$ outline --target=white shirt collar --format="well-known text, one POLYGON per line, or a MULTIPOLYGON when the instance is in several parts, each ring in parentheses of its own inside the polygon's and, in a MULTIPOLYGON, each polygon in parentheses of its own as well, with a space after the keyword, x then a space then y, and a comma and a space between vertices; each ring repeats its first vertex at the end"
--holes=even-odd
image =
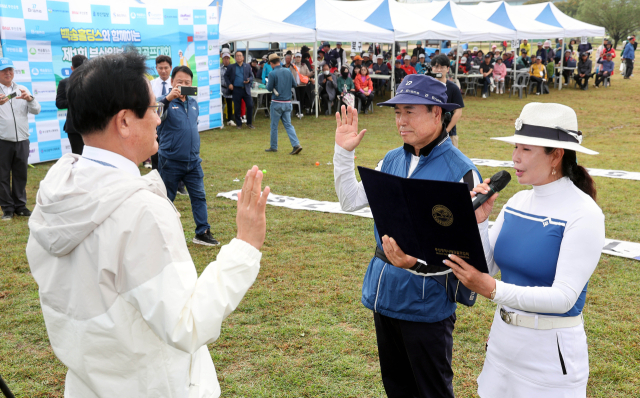
POLYGON ((135 177, 140 177, 141 175, 137 165, 130 160, 116 153, 103 149, 84 145, 82 156, 78 162, 78 167, 97 166, 108 167, 94 161, 97 161, 109 164, 120 170, 125 171, 135 177))
POLYGON ((5 86, 4 84, 0 84, 0 85, 4 90, 8 90, 8 91, 10 94, 12 89, 13 91, 13 83, 14 85, 13 81, 10 86, 5 86))

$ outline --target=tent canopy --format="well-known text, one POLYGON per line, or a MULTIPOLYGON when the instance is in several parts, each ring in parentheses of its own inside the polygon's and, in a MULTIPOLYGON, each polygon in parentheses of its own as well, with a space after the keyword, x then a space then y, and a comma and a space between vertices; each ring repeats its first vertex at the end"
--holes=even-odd
POLYGON ((225 0, 224 5, 224 11, 220 17, 220 44, 224 43, 238 41, 287 42, 285 41, 312 42, 315 40, 315 31, 312 29, 284 22, 272 20, 264 17, 241 0, 225 0), (239 19, 237 15, 243 15, 239 19))
MULTIPOLYGON (((316 30, 318 40, 341 41, 339 40, 384 42, 392 42, 394 38, 393 31, 374 25, 360 19, 336 6, 336 2, 327 0, 244 0, 246 4, 255 10, 260 16, 276 21, 280 21, 310 29, 316 30)), ((296 40, 289 40, 303 42, 306 40, 296 40)))
POLYGON ((467 10, 481 18, 499 25, 517 30, 517 39, 544 39, 560 37, 583 36, 605 36, 605 28, 592 25, 579 21, 564 14, 552 3, 543 3, 531 5, 513 6, 501 1, 460 7, 467 10))

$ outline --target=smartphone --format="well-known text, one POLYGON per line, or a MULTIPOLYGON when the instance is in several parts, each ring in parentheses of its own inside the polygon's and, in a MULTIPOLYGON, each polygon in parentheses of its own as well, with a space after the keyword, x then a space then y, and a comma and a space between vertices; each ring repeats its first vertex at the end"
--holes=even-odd
POLYGON ((180 94, 183 95, 192 96, 196 96, 197 94, 197 87, 189 87, 181 86, 180 89, 180 94))
POLYGON ((17 97, 18 93, 16 92, 14 92, 9 94, 5 97, 8 99, 9 99, 9 100, 14 98, 17 97))

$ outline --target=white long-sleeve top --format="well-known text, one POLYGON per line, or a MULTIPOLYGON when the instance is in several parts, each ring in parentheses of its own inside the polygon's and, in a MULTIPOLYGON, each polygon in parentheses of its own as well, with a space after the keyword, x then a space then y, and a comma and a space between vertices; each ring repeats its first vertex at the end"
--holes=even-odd
POLYGON ((598 263, 605 238, 604 215, 593 199, 577 188, 569 178, 564 177, 554 182, 517 193, 504 206, 490 232, 490 245, 493 257, 488 263, 492 276, 502 270, 502 281, 497 281, 495 302, 516 310, 536 313, 578 315, 582 309, 588 281, 598 263))
POLYGON ((54 354, 68 367, 65 385, 65 398, 125 397, 172 397, 211 398, 220 396, 220 389, 211 357, 206 345, 218 339, 222 322, 236 307, 257 276, 260 266, 261 253, 248 243, 235 239, 221 249, 216 261, 208 265, 199 277, 189 253, 178 212, 166 196, 166 189, 158 173, 154 171, 141 178, 134 163, 123 157, 97 148, 86 147, 82 158, 72 154, 64 155, 49 171, 40 185, 33 214, 29 220, 30 234, 26 252, 33 276, 38 285, 43 315, 54 354))
MULTIPOLYGON (((342 209, 344 211, 350 212, 358 210, 368 205, 368 201, 362 181, 358 182, 355 173, 355 151, 348 151, 341 147, 336 143, 334 149, 334 156, 333 160, 334 168, 334 180, 336 192, 342 209)), ((487 262, 492 259, 488 230, 488 220, 478 225, 487 262)), ((416 168, 421 158, 411 153, 411 160, 409 170, 406 178, 410 177, 416 168)), ((477 173, 473 172, 474 186, 480 184, 480 179, 477 173)), ((378 164, 375 169, 379 171, 382 169, 383 159, 378 164)), ((418 273, 412 270, 406 270, 418 275, 424 276, 425 274, 418 273)), ((423 259, 418 259, 419 262, 425 263, 423 259)), ((461 178, 460 182, 464 182, 461 178)))

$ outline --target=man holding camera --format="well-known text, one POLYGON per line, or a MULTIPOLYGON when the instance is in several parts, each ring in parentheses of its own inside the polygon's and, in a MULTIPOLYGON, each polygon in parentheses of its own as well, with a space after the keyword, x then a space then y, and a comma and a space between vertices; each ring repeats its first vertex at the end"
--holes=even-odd
POLYGON ((187 91, 191 89, 193 73, 187 66, 178 66, 172 70, 171 83, 172 88, 168 95, 159 100, 163 107, 162 122, 158 128, 159 147, 158 152, 158 169, 166 188, 168 198, 173 202, 175 198, 179 182, 183 181, 189 193, 194 220, 196 224, 196 235, 193 239, 193 243, 209 246, 216 246, 220 243, 211 235, 206 202, 206 196, 203 179, 204 175, 201 165, 202 160, 199 155, 200 139, 197 127, 198 123, 199 109, 197 101, 188 95, 187 91))
POLYGON ((0 58, 0 119, 0 206, 2 210, 2 221, 10 221, 14 215, 29 217, 32 213, 26 206, 26 190, 29 149, 29 135, 28 114, 40 114, 41 106, 25 86, 14 83, 14 64, 9 58, 0 58))
POLYGON ((442 54, 435 57, 431 60, 432 76, 441 82, 446 85, 447 103, 453 103, 458 105, 459 107, 453 110, 451 120, 446 126, 446 130, 450 137, 453 145, 458 149, 458 138, 456 128, 456 123, 460 120, 464 103, 460 90, 454 82, 447 79, 447 74, 449 71, 450 66, 449 59, 446 55, 442 54))

